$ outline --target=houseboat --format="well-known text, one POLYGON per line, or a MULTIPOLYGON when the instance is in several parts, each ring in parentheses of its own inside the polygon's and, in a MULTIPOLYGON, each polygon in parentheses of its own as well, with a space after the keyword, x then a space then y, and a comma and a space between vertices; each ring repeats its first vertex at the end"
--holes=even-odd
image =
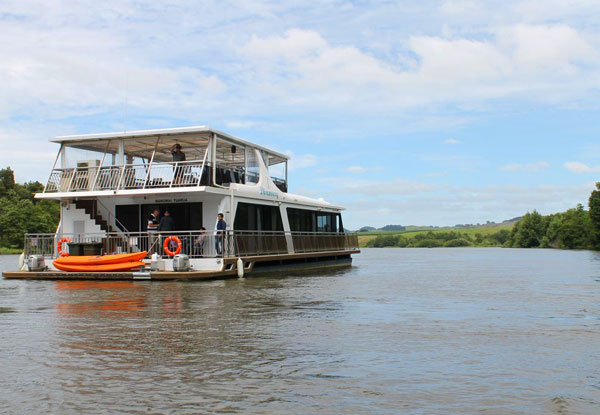
POLYGON ((3 272, 4 278, 61 279, 200 279, 234 277, 287 268, 294 269, 351 265, 351 254, 359 252, 356 234, 345 232, 341 214, 344 208, 324 201, 288 193, 288 156, 205 126, 55 137, 51 141, 61 146, 44 190, 34 197, 60 200, 60 222, 55 234, 25 234, 23 259, 18 271, 3 272))

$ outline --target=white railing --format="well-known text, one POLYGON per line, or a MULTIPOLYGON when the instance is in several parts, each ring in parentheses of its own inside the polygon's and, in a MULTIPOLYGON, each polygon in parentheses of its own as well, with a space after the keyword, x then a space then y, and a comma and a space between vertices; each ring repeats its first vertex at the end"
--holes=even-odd
MULTIPOLYGON (((44 191, 46 193, 95 191, 167 188, 180 187, 209 186, 213 185, 213 173, 210 163, 200 160, 179 162, 157 162, 142 164, 130 164, 113 166, 65 168, 54 169, 51 173, 44 191)), ((231 183, 245 183, 253 173, 246 172, 241 168, 217 164, 214 177, 217 185, 227 185, 231 183)), ((283 191, 287 191, 287 184, 284 179, 273 178, 276 185, 283 191)), ((258 181, 256 177, 254 181, 258 181)))
POLYGON ((53 170, 44 191, 45 193, 60 192, 70 192, 137 189, 208 185, 208 164, 201 160, 193 161, 144 164, 128 164, 119 166, 86 167, 68 168, 64 169, 60 168, 53 170))

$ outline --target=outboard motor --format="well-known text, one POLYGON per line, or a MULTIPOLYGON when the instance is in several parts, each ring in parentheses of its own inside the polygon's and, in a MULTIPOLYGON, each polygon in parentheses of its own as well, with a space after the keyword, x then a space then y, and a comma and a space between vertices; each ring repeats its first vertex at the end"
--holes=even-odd
POLYGON ((173 267, 174 271, 181 272, 185 272, 190 270, 190 265, 189 256, 185 254, 178 254, 173 257, 173 267))
POLYGON ((27 265, 28 271, 34 272, 39 271, 43 271, 47 268, 45 263, 45 259, 43 255, 30 255, 28 258, 27 265))

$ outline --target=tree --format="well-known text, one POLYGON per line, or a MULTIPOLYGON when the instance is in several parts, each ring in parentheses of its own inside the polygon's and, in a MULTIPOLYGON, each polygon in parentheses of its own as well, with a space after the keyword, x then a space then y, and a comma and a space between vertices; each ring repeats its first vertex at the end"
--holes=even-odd
POLYGON ((514 247, 528 248, 533 247, 539 247, 543 237, 545 236, 545 225, 543 216, 534 210, 534 211, 525 215, 515 226, 511 235, 512 245, 514 247))
POLYGON ((548 224, 545 237, 543 238, 541 243, 541 247, 546 248, 558 248, 559 244, 559 234, 560 228, 563 222, 563 213, 556 213, 558 214, 549 215, 547 218, 548 224))
POLYGON ((562 216, 562 221, 558 229, 558 244, 559 248, 568 249, 584 249, 589 248, 591 244, 592 229, 590 215, 584 210, 582 205, 578 204, 577 208, 567 210, 562 216))
POLYGON ((5 169, 0 169, 0 196, 6 196, 7 192, 13 189, 15 185, 14 178, 14 173, 9 166, 5 169))
POLYGON ((30 182, 23 184, 15 184, 14 179, 14 172, 9 168, 0 170, 0 247, 23 248, 24 233, 52 233, 56 231, 60 215, 60 206, 58 201, 44 199, 40 200, 34 199, 34 193, 43 191, 43 185, 38 182, 30 182))
POLYGON ((591 221, 592 231, 591 240, 592 238, 592 243, 595 249, 600 249, 600 182, 596 182, 596 189, 592 191, 590 197, 588 201, 589 210, 589 214, 591 221))

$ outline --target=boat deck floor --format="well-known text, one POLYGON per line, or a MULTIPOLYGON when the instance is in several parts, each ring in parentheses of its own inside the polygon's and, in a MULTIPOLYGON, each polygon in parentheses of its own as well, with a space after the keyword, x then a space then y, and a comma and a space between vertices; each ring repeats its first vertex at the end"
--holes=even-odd
MULTIPOLYGON (((6 279, 51 280, 204 280, 232 278, 237 276, 236 262, 238 258, 224 258, 223 270, 213 270, 169 271, 152 271, 148 269, 143 271, 111 272, 71 272, 54 270, 40 271, 5 271, 1 274, 6 279)), ((359 253, 360 249, 348 251, 330 251, 314 253, 282 254, 254 256, 240 257, 245 264, 244 275, 258 273, 254 266, 257 263, 272 263, 265 271, 271 272, 280 269, 307 269, 324 268, 350 265, 349 255, 359 253), (313 261, 304 263, 297 261, 304 259, 313 261), (323 261, 318 260, 323 257, 323 261)))

